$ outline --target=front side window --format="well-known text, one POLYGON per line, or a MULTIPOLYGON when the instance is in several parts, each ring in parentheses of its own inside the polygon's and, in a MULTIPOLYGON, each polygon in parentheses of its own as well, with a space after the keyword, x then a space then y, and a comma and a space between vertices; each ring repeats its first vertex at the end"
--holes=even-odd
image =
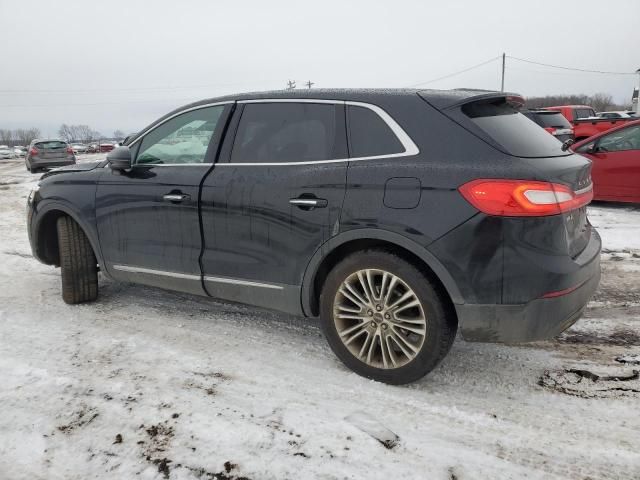
POLYGON ((135 164, 185 164, 204 163, 207 149, 225 106, 221 105, 190 111, 177 116, 160 125, 145 135, 140 145, 135 164))
POLYGON ((337 141, 338 135, 337 109, 335 104, 311 103, 275 103, 248 103, 244 107, 237 130, 231 155, 231 163, 283 163, 325 160, 344 158, 337 141))
POLYGON ((640 126, 635 126, 617 131, 603 137, 597 145, 598 151, 607 152, 611 152, 631 150, 640 150, 640 126))
POLYGON ((386 122, 375 112, 369 108, 356 106, 348 106, 348 113, 350 155, 352 158, 359 157, 368 157, 404 153, 405 149, 402 144, 386 122))

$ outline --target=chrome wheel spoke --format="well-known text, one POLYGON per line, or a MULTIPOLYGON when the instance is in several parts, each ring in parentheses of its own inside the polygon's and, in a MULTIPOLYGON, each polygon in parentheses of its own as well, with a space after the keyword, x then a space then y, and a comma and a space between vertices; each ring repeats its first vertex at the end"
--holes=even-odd
POLYGON ((368 271, 358 271, 357 276, 361 287, 366 297, 368 305, 372 305, 375 301, 372 293, 370 290, 369 279, 364 277, 368 277, 368 271))
POLYGON ((419 350, 414 346, 400 333, 393 331, 390 336, 396 344, 402 351, 406 357, 411 358, 415 357, 419 350))
POLYGON ((361 308, 366 305, 366 301, 361 298, 357 293, 353 291, 351 285, 346 285, 338 291, 345 297, 353 304, 357 305, 361 308))
POLYGON ((349 345, 353 341, 364 333, 367 333, 366 327, 366 323, 360 323, 340 333, 341 339, 342 337, 345 345, 349 345), (343 337, 348 337, 347 339, 343 337))
POLYGON ((399 277, 387 271, 371 268, 356 271, 347 277, 340 286, 334 300, 334 323, 340 339, 351 354, 368 365, 379 369, 391 369, 401 367, 409 363, 416 357, 423 347, 427 330, 427 323, 424 308, 415 292, 399 277))
POLYGON ((420 335, 424 336, 426 332, 424 326, 420 327, 416 327, 415 325, 411 324, 404 324, 396 322, 393 324, 398 328, 420 335))

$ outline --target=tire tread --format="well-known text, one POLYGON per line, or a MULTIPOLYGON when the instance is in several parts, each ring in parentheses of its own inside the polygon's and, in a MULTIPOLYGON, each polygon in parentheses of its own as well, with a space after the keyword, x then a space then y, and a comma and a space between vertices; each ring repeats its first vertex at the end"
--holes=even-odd
POLYGON ((90 243, 82 229, 74 220, 67 216, 62 216, 57 221, 57 228, 62 284, 62 298, 66 304, 76 304, 95 300, 98 294, 97 261, 90 243))

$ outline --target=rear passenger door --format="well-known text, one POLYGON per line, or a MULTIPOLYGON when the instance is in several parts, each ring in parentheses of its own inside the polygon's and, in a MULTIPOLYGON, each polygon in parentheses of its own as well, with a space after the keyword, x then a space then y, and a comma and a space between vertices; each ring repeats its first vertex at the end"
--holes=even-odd
POLYGON ((226 137, 219 161, 204 181, 202 193, 202 218, 204 237, 202 265, 206 288, 211 296, 300 313, 300 287, 305 269, 311 257, 322 244, 338 231, 340 213, 345 191, 347 156, 344 102, 292 100, 240 101, 226 137))

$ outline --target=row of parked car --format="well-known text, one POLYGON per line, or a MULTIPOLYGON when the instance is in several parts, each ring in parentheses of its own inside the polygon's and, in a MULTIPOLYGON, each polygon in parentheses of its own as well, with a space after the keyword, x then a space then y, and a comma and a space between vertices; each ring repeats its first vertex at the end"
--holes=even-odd
POLYGON ((0 159, 6 159, 17 158, 26 156, 26 151, 27 151, 26 147, 20 146, 16 146, 10 147, 6 145, 0 145, 0 159))
MULTIPOLYGON (((77 143, 71 144, 70 147, 74 154, 95 153, 107 153, 114 149, 117 144, 109 142, 105 143, 81 144, 77 143)), ((35 139, 29 147, 21 146, 14 146, 0 145, 0 159, 10 159, 14 158, 27 157, 28 153, 33 147, 35 143, 45 141, 40 139, 35 139)))

